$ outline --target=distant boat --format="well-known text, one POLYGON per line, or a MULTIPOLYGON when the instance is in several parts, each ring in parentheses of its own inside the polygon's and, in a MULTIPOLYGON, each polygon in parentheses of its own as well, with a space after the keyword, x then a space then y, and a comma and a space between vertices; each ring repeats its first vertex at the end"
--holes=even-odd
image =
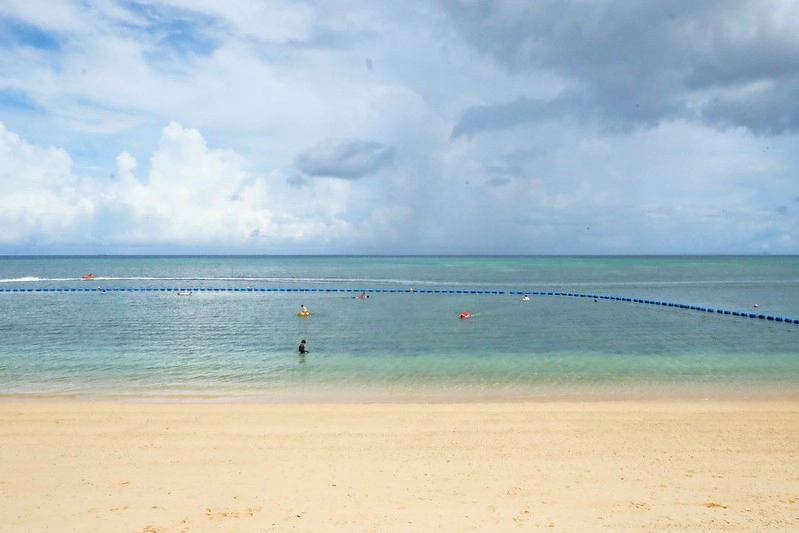
POLYGON ((80 278, 86 280, 95 278, 95 274, 91 273, 89 274, 84 275, 80 278))

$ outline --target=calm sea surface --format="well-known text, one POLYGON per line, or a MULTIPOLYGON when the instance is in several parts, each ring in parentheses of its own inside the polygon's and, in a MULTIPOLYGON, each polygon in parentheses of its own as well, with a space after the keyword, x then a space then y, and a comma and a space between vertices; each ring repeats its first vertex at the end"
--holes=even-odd
POLYGON ((481 401, 524 399, 691 398, 799 397, 799 313, 799 257, 160 257, 100 257, 0 257, 0 399, 63 397, 150 401, 481 401), (301 357, 296 349, 300 339, 307 339, 310 353, 301 357), (295 315, 302 303, 312 312, 306 319, 295 315), (470 312, 473 318, 459 319, 461 312, 470 312))

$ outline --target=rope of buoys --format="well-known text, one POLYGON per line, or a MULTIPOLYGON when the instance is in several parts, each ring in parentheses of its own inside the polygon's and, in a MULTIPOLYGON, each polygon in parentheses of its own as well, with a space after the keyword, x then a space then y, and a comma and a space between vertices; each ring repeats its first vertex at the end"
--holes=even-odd
POLYGON ((265 287, 93 287, 1 287, 0 293, 36 293, 115 292, 173 292, 183 295, 194 293, 213 292, 317 292, 375 293, 436 294, 522 295, 526 297, 533 296, 554 296, 626 302, 683 309, 720 315, 749 318, 784 323, 799 324, 799 318, 782 317, 768 314, 708 307, 644 298, 558 291, 510 290, 451 289, 377 288, 370 289, 362 288, 335 288, 265 287))

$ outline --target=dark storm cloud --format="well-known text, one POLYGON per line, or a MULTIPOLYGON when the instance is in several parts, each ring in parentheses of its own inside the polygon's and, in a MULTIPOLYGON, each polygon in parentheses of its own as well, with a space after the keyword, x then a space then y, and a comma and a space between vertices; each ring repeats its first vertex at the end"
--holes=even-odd
POLYGON ((707 121, 723 127, 728 126, 743 126, 756 133, 764 135, 777 135, 799 131, 799 79, 796 82, 767 87, 750 94, 741 96, 719 97, 702 109, 702 117, 707 121))
POLYGON ((354 139, 327 139, 308 149, 297 156, 295 160, 295 166, 304 173, 311 176, 337 177, 347 179, 356 179, 376 172, 393 163, 393 149, 377 142, 354 139))
POLYGON ((799 130, 799 76, 799 40, 797 36, 799 6, 775 0, 653 0, 645 2, 610 0, 591 2, 569 0, 505 3, 482 1, 452 0, 446 7, 459 32, 472 47, 495 58, 504 68, 517 73, 548 71, 557 75, 574 87, 572 96, 552 102, 524 100, 502 102, 466 109, 452 135, 464 135, 550 118, 553 113, 542 110, 549 105, 560 112, 597 120, 606 127, 620 129, 654 125, 668 119, 704 120, 714 126, 743 126, 760 135, 780 134, 799 130))

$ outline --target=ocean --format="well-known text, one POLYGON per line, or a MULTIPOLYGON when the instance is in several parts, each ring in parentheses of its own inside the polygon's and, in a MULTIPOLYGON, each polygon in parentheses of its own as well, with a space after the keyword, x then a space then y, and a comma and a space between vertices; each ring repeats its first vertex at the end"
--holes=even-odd
POLYGON ((408 402, 552 400, 768 398, 799 396, 799 256, 505 257, 213 256, 84 256, 76 257, 0 257, 0 400, 9 401, 52 398, 125 401, 226 402, 408 402), (310 353, 300 356, 296 346, 305 338, 310 353), (308 317, 296 316, 302 303, 311 311, 308 317))

